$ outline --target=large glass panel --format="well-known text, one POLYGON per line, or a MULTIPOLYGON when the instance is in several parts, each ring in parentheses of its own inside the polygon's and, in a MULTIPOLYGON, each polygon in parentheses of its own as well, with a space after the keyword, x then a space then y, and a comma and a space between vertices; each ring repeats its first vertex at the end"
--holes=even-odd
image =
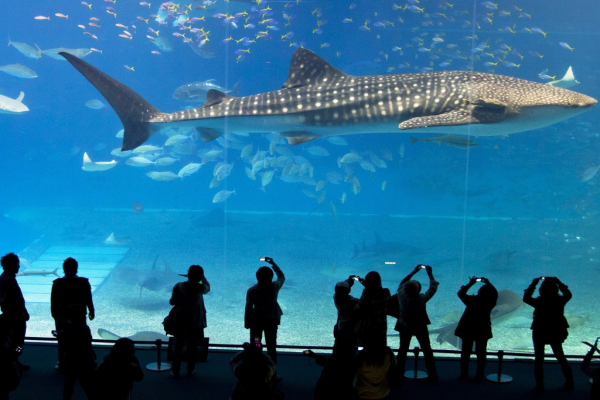
MULTIPOLYGON (((3 51, 0 86, 2 177, 0 252, 18 252, 26 275, 19 277, 31 315, 28 336, 49 336, 54 326, 49 307, 50 286, 67 256, 80 260, 80 275, 91 278, 98 317, 89 323, 95 336, 100 328, 125 337, 140 331, 162 332, 162 320, 168 312, 171 288, 192 263, 203 265, 213 290, 206 297, 208 334, 215 343, 239 343, 249 339, 243 323, 246 290, 254 284, 260 256, 274 257, 287 277, 279 297, 284 313, 278 335, 280 344, 331 345, 336 312, 332 299, 335 282, 377 269, 385 286, 395 292, 401 279, 420 263, 430 264, 441 287, 428 306, 436 348, 454 349, 453 325, 464 309, 455 292, 473 275, 487 277, 503 292, 489 349, 531 349, 531 309, 519 300, 534 277, 558 276, 574 293, 564 312, 571 326, 565 352, 583 353, 580 341, 596 338, 598 261, 598 110, 577 96, 541 85, 550 83, 598 98, 597 4, 589 1, 518 3, 470 1, 198 1, 162 4, 120 0, 64 1, 6 3, 0 33, 10 44, 3 51), (172 114, 151 138, 132 143, 133 152, 121 152, 123 124, 112 106, 58 51, 73 53, 131 89, 157 109, 172 114), (527 80, 529 82, 471 74, 471 70, 527 80), (268 96, 252 96, 281 89, 287 79, 286 89, 268 96), (202 119, 201 123, 176 124, 172 121, 202 119), (196 110, 206 101, 215 107, 196 110)), ((144 132, 148 107, 140 106, 130 132, 144 132)), ((125 120, 137 101, 111 102, 125 120)), ((351 293, 359 298, 362 288, 357 283, 351 293)), ((390 335, 396 320, 388 320, 390 335)), ((427 287, 423 273, 416 276, 427 287)))

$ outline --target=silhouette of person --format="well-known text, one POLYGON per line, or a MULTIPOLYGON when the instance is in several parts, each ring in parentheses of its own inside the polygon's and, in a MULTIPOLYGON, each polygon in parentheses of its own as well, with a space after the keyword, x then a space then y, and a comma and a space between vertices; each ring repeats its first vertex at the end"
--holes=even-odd
POLYGON ((387 399, 390 392, 390 388, 387 377, 389 369, 394 367, 396 361, 392 350, 385 343, 381 341, 379 329, 373 329, 366 332, 362 342, 364 346, 363 350, 359 351, 358 358, 358 366, 355 379, 355 386, 359 399, 387 399))
POLYGON ((204 330, 207 326, 206 311, 203 295, 210 293, 210 284, 206 278, 202 267, 198 265, 191 265, 188 270, 188 274, 179 274, 189 279, 185 282, 177 283, 173 288, 170 304, 177 307, 177 317, 178 324, 181 323, 178 332, 174 335, 176 339, 171 374, 176 379, 178 379, 181 365, 183 348, 187 340, 187 376, 190 377, 195 373, 195 367, 197 356, 198 341, 204 337, 204 330))
POLYGON ((244 343, 242 352, 237 353, 229 362, 230 367, 237 379, 230 400, 269 400, 284 399, 283 395, 275 386, 275 379, 277 371, 276 365, 269 355, 263 353, 261 342, 257 340, 252 343, 244 343))
POLYGON ((542 277, 534 279, 528 288, 524 292, 523 301, 534 308, 533 321, 531 326, 535 357, 534 370, 537 391, 544 391, 544 373, 543 369, 545 345, 550 345, 566 379, 565 389, 573 389, 574 383, 571 369, 564 354, 562 344, 569 334, 567 330, 569 326, 564 315, 564 308, 567 302, 572 298, 572 294, 566 285, 555 277, 542 277), (533 298, 533 294, 540 280, 542 280, 539 291, 539 297, 533 298), (558 291, 562 292, 561 296, 558 291))
POLYGON ((598 342, 600 338, 597 338, 594 345, 584 341, 583 343, 591 347, 590 349, 584 358, 581 366, 581 370, 589 377, 593 379, 590 395, 590 400, 596 400, 600 399, 600 368, 596 367, 591 367, 590 364, 593 356, 596 351, 598 351, 598 342))
POLYGON ((67 320, 62 330, 57 332, 58 337, 62 340, 65 351, 62 362, 65 374, 65 380, 63 392, 63 400, 67 400, 72 398, 76 381, 78 381, 89 399, 93 397, 94 392, 93 375, 96 368, 96 355, 92 347, 92 337, 90 329, 87 325, 86 320, 86 307, 82 304, 75 303, 67 307, 65 313, 67 320))
POLYGON ((0 396, 0 400, 9 400, 9 392, 15 390, 20 382, 21 377, 21 373, 16 364, 21 349, 13 347, 11 343, 11 336, 14 325, 14 318, 8 314, 0 314, 0 396))
POLYGON ((357 339, 355 331, 357 321, 355 308, 359 299, 350 295, 351 289, 357 277, 353 275, 346 280, 337 283, 335 287, 334 302, 338 315, 336 324, 334 327, 334 336, 333 357, 343 359, 352 364, 355 360, 357 348, 357 339))
POLYGON ((398 372, 401 378, 404 376, 406 359, 412 337, 415 335, 423 352, 429 382, 434 382, 438 380, 438 376, 429 337, 428 326, 431 323, 427 314, 426 307, 426 303, 434 296, 440 283, 434 279, 431 266, 420 264, 400 282, 398 289, 399 315, 396 325, 394 329, 399 332, 400 346, 397 359, 398 363, 398 372), (420 293, 421 289, 421 284, 417 281, 410 278, 423 269, 425 269, 430 280, 430 284, 428 290, 424 293, 420 293))
POLYGON ((97 389, 97 400, 130 400, 134 381, 139 383, 143 378, 143 373, 139 361, 135 355, 135 346, 133 341, 128 338, 120 338, 115 343, 96 371, 97 389))
POLYGON ((462 347, 460 365, 461 370, 460 375, 461 380, 468 380, 468 366, 474 343, 476 344, 477 364, 477 369, 475 380, 479 382, 483 381, 486 361, 487 342, 492 337, 491 318, 491 313, 496 304, 498 297, 498 292, 487 278, 481 278, 471 277, 468 284, 461 287, 457 294, 466 307, 465 311, 459 321, 454 335, 462 339, 462 347), (467 292, 478 280, 484 284, 478 291, 477 295, 468 295, 467 292))
MULTIPOLYGON (((51 293, 51 314, 55 321, 56 331, 64 330, 68 321, 66 310, 71 304, 81 304, 85 306, 89 312, 89 319, 92 320, 96 317, 92 297, 91 287, 88 279, 77 276, 78 268, 78 262, 73 258, 70 257, 64 260, 63 265, 64 277, 55 279, 53 282, 51 293)), ((58 361, 55 367, 59 372, 64 372, 61 364, 65 351, 65 346, 63 341, 59 336, 58 341, 58 361)))
POLYGON ((264 261, 271 265, 272 269, 266 266, 261 267, 256 271, 257 284, 248 289, 246 299, 244 322, 245 329, 250 329, 250 340, 253 344, 257 338, 260 343, 264 331, 267 352, 275 364, 277 364, 277 353, 276 349, 277 341, 277 332, 281 317, 283 313, 280 306, 277 301, 279 292, 285 281, 285 277, 279 266, 274 262, 272 258, 266 257, 264 261), (273 270, 277 277, 277 281, 272 281, 273 277, 273 270))
MULTIPOLYGON (((8 253, 0 259, 0 263, 4 271, 0 276, 0 309, 3 313, 11 315, 13 319, 14 326, 12 330, 11 341, 12 346, 16 348, 18 347, 23 348, 26 331, 26 323, 30 317, 25 305, 25 301, 22 292, 16 279, 16 275, 20 267, 20 261, 18 256, 13 253, 8 253)), ((17 359, 17 365, 21 371, 29 370, 30 366, 22 364, 17 359)))
POLYGON ((372 336, 369 340, 375 340, 377 337, 385 347, 387 340, 387 308, 391 295, 389 289, 382 287, 380 274, 375 271, 370 271, 364 279, 358 278, 359 281, 364 287, 362 294, 355 308, 358 317, 358 321, 356 329, 359 342, 362 343, 366 338, 367 333, 372 336))
POLYGON ((324 367, 317 381, 315 388, 315 400, 355 400, 359 398, 354 387, 354 379, 356 359, 355 353, 351 362, 336 356, 328 357, 314 353, 310 349, 303 352, 309 357, 314 359, 317 364, 324 367))

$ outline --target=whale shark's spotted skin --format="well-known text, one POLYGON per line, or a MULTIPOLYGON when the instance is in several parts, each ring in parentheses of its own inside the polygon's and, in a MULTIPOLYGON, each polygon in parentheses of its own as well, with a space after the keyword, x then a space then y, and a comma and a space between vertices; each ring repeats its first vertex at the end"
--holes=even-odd
POLYGON ((299 48, 293 55, 287 80, 282 89, 244 97, 233 97, 216 90, 208 91, 206 102, 201 107, 167 114, 159 111, 130 89, 86 63, 68 54, 63 54, 105 97, 119 115, 125 127, 123 151, 139 146, 155 132, 169 125, 196 127, 205 141, 217 138, 227 130, 242 133, 279 131, 292 144, 301 143, 321 136, 360 133, 377 133, 416 129, 426 132, 478 135, 503 135, 543 127, 583 112, 596 103, 595 99, 572 91, 506 76, 466 71, 437 72, 395 75, 351 76, 340 71, 309 50, 299 48))

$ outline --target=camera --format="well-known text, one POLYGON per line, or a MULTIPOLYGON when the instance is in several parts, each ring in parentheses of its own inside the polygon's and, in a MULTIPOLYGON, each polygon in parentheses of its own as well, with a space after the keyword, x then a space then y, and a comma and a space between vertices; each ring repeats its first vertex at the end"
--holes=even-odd
POLYGON ((541 280, 545 280, 547 278, 545 277, 541 277, 541 280))
POLYGON ((482 282, 482 278, 476 278, 476 282, 482 282))
POLYGON ((266 261, 266 257, 261 257, 260 256, 259 261, 266 261))
POLYGON ((421 269, 425 269, 426 267, 426 265, 422 264, 420 265, 421 269))
POLYGON ((359 281, 360 279, 360 277, 358 276, 353 276, 353 278, 355 281, 359 281))

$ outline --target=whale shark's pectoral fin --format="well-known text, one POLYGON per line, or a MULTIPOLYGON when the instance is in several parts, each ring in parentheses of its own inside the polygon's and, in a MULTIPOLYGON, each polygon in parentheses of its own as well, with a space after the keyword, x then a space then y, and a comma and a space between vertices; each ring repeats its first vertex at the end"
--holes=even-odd
POLYGON ((288 140, 288 144, 293 145, 304 143, 318 138, 319 136, 311 132, 305 131, 286 131, 279 134, 284 137, 288 140))
POLYGON ((218 138, 223 135, 223 131, 215 129, 209 128, 196 128, 196 129, 199 133, 202 140, 202 141, 207 142, 214 140, 218 138))
POLYGON ((507 105, 497 102, 487 102, 479 99, 479 101, 471 102, 469 107, 441 114, 412 118, 399 124, 399 129, 403 130, 441 126, 456 126, 472 124, 489 124, 498 123, 504 121, 507 113, 507 105))

